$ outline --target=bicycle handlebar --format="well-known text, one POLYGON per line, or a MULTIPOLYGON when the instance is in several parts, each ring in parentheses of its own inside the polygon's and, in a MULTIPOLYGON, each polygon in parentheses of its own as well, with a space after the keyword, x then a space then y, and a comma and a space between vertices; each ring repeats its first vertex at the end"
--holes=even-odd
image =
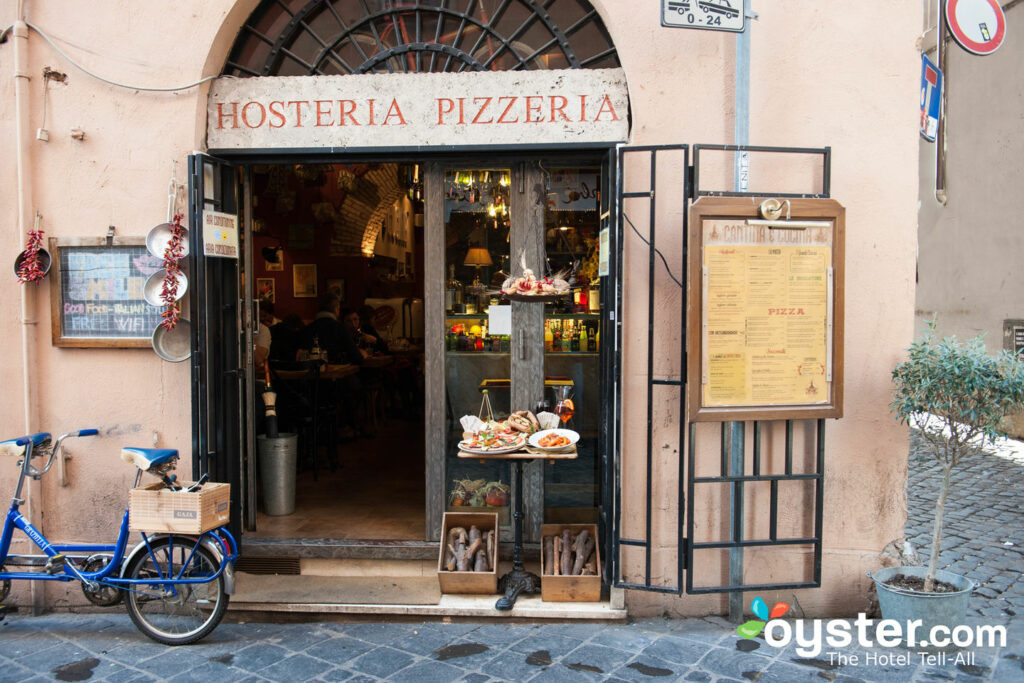
POLYGON ((69 436, 76 436, 81 437, 98 435, 99 431, 93 428, 88 429, 83 429, 74 434, 70 434, 69 436))

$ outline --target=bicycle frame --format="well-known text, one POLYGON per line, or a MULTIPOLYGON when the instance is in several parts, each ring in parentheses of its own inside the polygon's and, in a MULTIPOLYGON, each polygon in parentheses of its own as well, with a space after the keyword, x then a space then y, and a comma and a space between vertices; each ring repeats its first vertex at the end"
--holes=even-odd
MULTIPOLYGON (((197 535, 176 535, 186 540, 178 546, 191 545, 191 552, 173 577, 173 566, 169 564, 167 575, 154 579, 126 579, 118 575, 125 563, 127 543, 129 535, 129 509, 124 511, 115 544, 53 544, 20 513, 19 508, 23 501, 20 497, 26 476, 38 479, 50 469, 63 440, 76 433, 62 435, 54 445, 46 466, 39 471, 31 465, 33 445, 32 440, 27 440, 16 491, 4 521, 3 531, 0 535, 0 566, 12 558, 38 560, 68 553, 89 553, 85 556, 67 555, 60 573, 49 573, 45 571, 23 572, 0 571, 0 580, 75 581, 92 584, 99 584, 135 591, 134 584, 161 586, 174 594, 174 585, 204 583, 216 579, 227 570, 231 577, 229 568, 238 557, 237 541, 224 526, 197 535), (212 574, 195 578, 184 578, 183 573, 200 546, 205 544, 209 547, 211 543, 220 559, 218 570, 212 574), (45 555, 8 555, 15 528, 20 529, 45 555), (103 554, 110 559, 101 569, 91 572, 81 571, 74 565, 74 561, 86 561, 96 554, 103 554)), ((128 557, 145 550, 158 568, 151 541, 168 537, 169 548, 175 548, 175 534, 158 534, 153 537, 141 531, 142 541, 128 557)), ((136 486, 141 475, 141 469, 136 478, 136 486)))

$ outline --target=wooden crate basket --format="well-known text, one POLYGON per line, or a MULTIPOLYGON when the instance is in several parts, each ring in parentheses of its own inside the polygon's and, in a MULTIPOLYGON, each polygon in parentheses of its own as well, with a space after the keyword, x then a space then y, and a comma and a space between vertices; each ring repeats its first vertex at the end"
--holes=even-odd
POLYGON ((498 551, 499 541, 497 513, 480 513, 446 512, 443 518, 442 532, 438 564, 438 575, 441 592, 448 594, 497 594, 498 570, 498 551), (447 571, 444 567, 445 546, 449 529, 456 527, 464 527, 467 531, 475 524, 484 536, 489 530, 495 530, 495 542, 491 562, 492 570, 488 572, 462 571, 447 571))
POLYGON ((541 573, 541 593, 543 601, 556 602, 600 602, 602 582, 601 574, 602 570, 600 548, 600 544, 597 534, 597 524, 541 524, 541 572, 545 565, 545 545, 542 538, 551 535, 561 535, 567 528, 571 533, 576 534, 585 529, 595 541, 596 575, 577 575, 567 576, 541 573))
POLYGON ((498 522, 501 527, 509 527, 511 517, 510 510, 510 506, 488 506, 484 507, 466 506, 456 506, 450 505, 446 507, 446 512, 475 513, 497 513, 498 517, 498 522))
MULTIPOLYGON (((184 533, 197 534, 227 524, 230 516, 230 483, 205 483, 198 492, 170 491, 160 482, 130 490, 129 498, 129 527, 131 531, 184 533)), ((193 482, 177 482, 185 489, 193 482)))

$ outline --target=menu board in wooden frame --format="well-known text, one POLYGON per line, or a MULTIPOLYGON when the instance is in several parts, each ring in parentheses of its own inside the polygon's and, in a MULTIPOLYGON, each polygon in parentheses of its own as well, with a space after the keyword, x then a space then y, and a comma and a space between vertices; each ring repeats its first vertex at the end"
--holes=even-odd
POLYGON ((53 346, 81 347, 152 348, 152 332, 161 320, 161 308, 147 303, 144 297, 144 287, 149 276, 162 269, 162 259, 151 255, 147 250, 144 237, 125 237, 99 238, 50 238, 49 247, 54 265, 49 276, 51 287, 51 336, 53 346))
POLYGON ((845 208, 831 199, 795 199, 784 202, 779 220, 763 219, 759 211, 761 198, 702 198, 692 205, 689 225, 687 379, 688 416, 691 421, 769 420, 841 417, 843 406, 843 305, 845 208))

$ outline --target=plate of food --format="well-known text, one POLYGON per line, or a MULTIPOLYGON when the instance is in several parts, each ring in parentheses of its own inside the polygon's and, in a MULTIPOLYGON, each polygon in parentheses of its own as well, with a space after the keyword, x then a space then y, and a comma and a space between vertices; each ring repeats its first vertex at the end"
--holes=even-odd
POLYGON ((577 432, 567 429, 556 428, 554 429, 548 429, 536 432, 529 437, 529 444, 533 447, 542 450, 552 452, 558 452, 570 449, 578 442, 580 436, 577 432))
POLYGON ((487 422, 484 427, 474 434, 467 435, 459 444, 459 449, 469 453, 481 455, 495 455, 513 452, 522 449, 527 443, 526 433, 513 428, 504 422, 487 422))

